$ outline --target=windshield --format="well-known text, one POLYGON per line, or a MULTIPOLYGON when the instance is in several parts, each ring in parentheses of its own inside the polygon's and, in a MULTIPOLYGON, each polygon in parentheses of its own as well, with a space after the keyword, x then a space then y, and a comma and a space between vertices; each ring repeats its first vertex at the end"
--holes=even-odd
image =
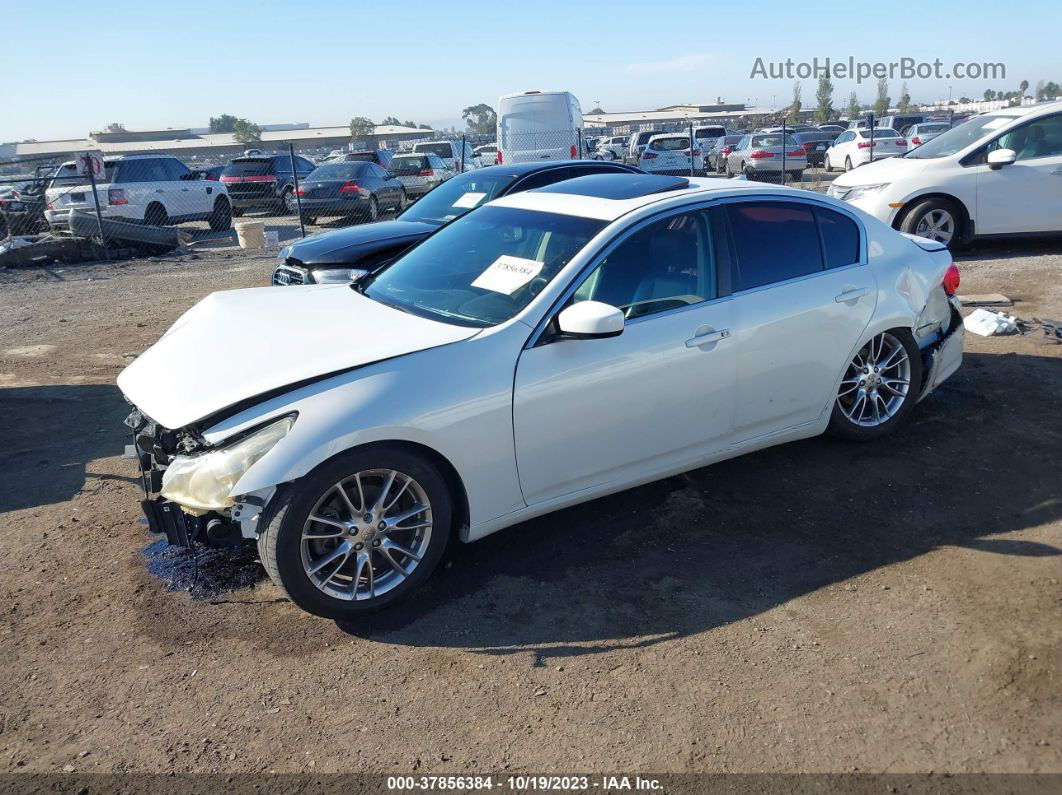
MULTIPOLYGON (((61 166, 57 169, 55 175, 50 179, 49 188, 70 188, 91 185, 88 176, 78 176, 76 166, 68 163, 61 166)), ((113 182, 114 170, 116 165, 115 161, 105 161, 105 173, 103 177, 97 180, 97 184, 107 184, 113 182)))
POLYGON ((452 178, 428 193, 400 216, 400 220, 441 225, 461 216, 470 210, 495 198, 516 178, 510 174, 499 174, 483 175, 473 171, 452 178))
POLYGON ((454 157, 454 150, 450 143, 441 143, 429 144, 421 143, 414 146, 414 151, 419 152, 429 152, 439 157, 450 159, 454 157))
POLYGON ((518 209, 487 206, 465 216, 434 233, 371 280, 363 292, 376 301, 423 317, 464 326, 487 327, 506 321, 518 313, 545 287, 582 247, 606 224, 600 220, 518 209))
POLYGON ((353 179, 358 177, 364 167, 359 161, 323 165, 316 168, 305 177, 303 181, 348 180, 353 179))
POLYGON ((930 159, 950 156, 989 136, 1005 125, 1013 121, 1017 117, 992 115, 975 117, 933 138, 904 156, 908 159, 930 159))

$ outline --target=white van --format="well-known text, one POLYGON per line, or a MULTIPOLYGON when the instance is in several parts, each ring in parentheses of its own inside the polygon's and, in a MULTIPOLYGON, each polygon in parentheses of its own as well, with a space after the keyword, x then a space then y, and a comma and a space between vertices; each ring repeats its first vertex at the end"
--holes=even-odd
POLYGON ((566 91, 547 92, 529 91, 500 97, 497 112, 498 163, 532 162, 542 160, 562 160, 581 159, 580 136, 583 122, 580 103, 574 95, 566 91))

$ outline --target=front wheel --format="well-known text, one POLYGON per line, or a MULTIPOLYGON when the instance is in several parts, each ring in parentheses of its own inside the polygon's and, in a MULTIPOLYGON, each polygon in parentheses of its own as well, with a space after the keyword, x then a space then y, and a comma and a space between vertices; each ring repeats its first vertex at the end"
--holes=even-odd
POLYGON ((904 218, 900 225, 900 231, 940 242, 951 248, 956 246, 960 239, 959 213, 953 202, 943 199, 928 199, 916 205, 904 218))
POLYGON ((842 378, 828 428, 832 434, 851 440, 864 441, 880 438, 894 431, 912 411, 917 400, 921 384, 922 370, 920 352, 911 333, 904 329, 893 329, 878 334, 864 344, 849 363, 842 378))
POLYGON ((823 165, 822 167, 825 173, 830 173, 832 170, 828 156, 824 156, 823 165))
POLYGON ((311 613, 336 620, 350 619, 382 608, 399 599, 425 581, 441 559, 451 531, 452 502, 445 479, 429 460, 396 446, 381 444, 348 451, 325 463, 277 494, 262 520, 264 527, 257 541, 261 559, 272 580, 295 604, 311 613))

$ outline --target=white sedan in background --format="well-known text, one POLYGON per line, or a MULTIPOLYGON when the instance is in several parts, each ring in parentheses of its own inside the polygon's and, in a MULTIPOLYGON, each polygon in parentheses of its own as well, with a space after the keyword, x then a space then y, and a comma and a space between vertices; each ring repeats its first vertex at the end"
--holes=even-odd
POLYGON ((829 194, 854 205, 894 228, 954 246, 978 237, 1062 233, 1062 102, 1057 101, 1020 108, 1006 108, 972 118, 916 148, 902 158, 874 163, 838 177, 829 187, 829 194))
POLYGON ((453 538, 469 542, 541 514, 762 448, 830 431, 849 440, 873 440, 897 430, 924 397, 960 366, 963 328, 954 296, 959 275, 943 245, 906 237, 847 205, 816 193, 740 181, 606 174, 578 178, 492 201, 455 220, 382 269, 352 284, 234 290, 213 294, 192 308, 117 378, 121 390, 136 408, 129 419, 143 475, 149 525, 175 543, 221 544, 254 539, 269 575, 297 605, 315 614, 343 620, 389 604, 424 582, 453 538), (358 344, 308 345, 320 339, 356 340, 358 344))
POLYGON ((902 156, 908 152, 908 144, 907 139, 891 128, 874 128, 876 129, 849 130, 839 135, 824 155, 823 169, 828 172, 841 168, 846 172, 873 161, 902 156))
POLYGON ((701 151, 697 146, 693 146, 691 152, 691 141, 687 134, 661 134, 651 137, 639 156, 637 165, 647 173, 685 175, 689 175, 692 167, 694 172, 701 172, 703 168, 703 159, 701 151))

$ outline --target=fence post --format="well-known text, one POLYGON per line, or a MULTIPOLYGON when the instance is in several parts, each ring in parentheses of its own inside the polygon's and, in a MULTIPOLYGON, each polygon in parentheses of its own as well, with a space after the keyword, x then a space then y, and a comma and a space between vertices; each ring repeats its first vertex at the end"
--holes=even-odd
POLYGON ((103 227, 102 220, 102 214, 98 195, 97 184, 95 178, 93 169, 90 162, 88 165, 88 171, 94 202, 98 228, 105 261, 109 261, 109 255, 106 238, 103 227))
POLYGON ((782 161, 781 184, 785 185, 786 169, 786 144, 785 139, 787 132, 786 120, 783 117, 782 126, 782 161))
POLYGON ((870 133, 870 162, 874 161, 874 113, 869 113, 867 117, 869 131, 870 133))
POLYGON ((690 148, 690 176, 692 177, 696 176, 694 164, 694 139, 693 124, 690 120, 688 129, 690 148))
POLYGON ((295 161, 294 148, 293 143, 289 143, 289 153, 290 165, 293 176, 293 192, 296 199, 299 224, 302 238, 306 237, 303 215, 301 211, 301 197, 299 191, 299 184, 295 161))
POLYGON ((461 140, 460 170, 461 173, 464 173, 465 169, 465 155, 466 141, 466 137, 463 133, 461 140))

